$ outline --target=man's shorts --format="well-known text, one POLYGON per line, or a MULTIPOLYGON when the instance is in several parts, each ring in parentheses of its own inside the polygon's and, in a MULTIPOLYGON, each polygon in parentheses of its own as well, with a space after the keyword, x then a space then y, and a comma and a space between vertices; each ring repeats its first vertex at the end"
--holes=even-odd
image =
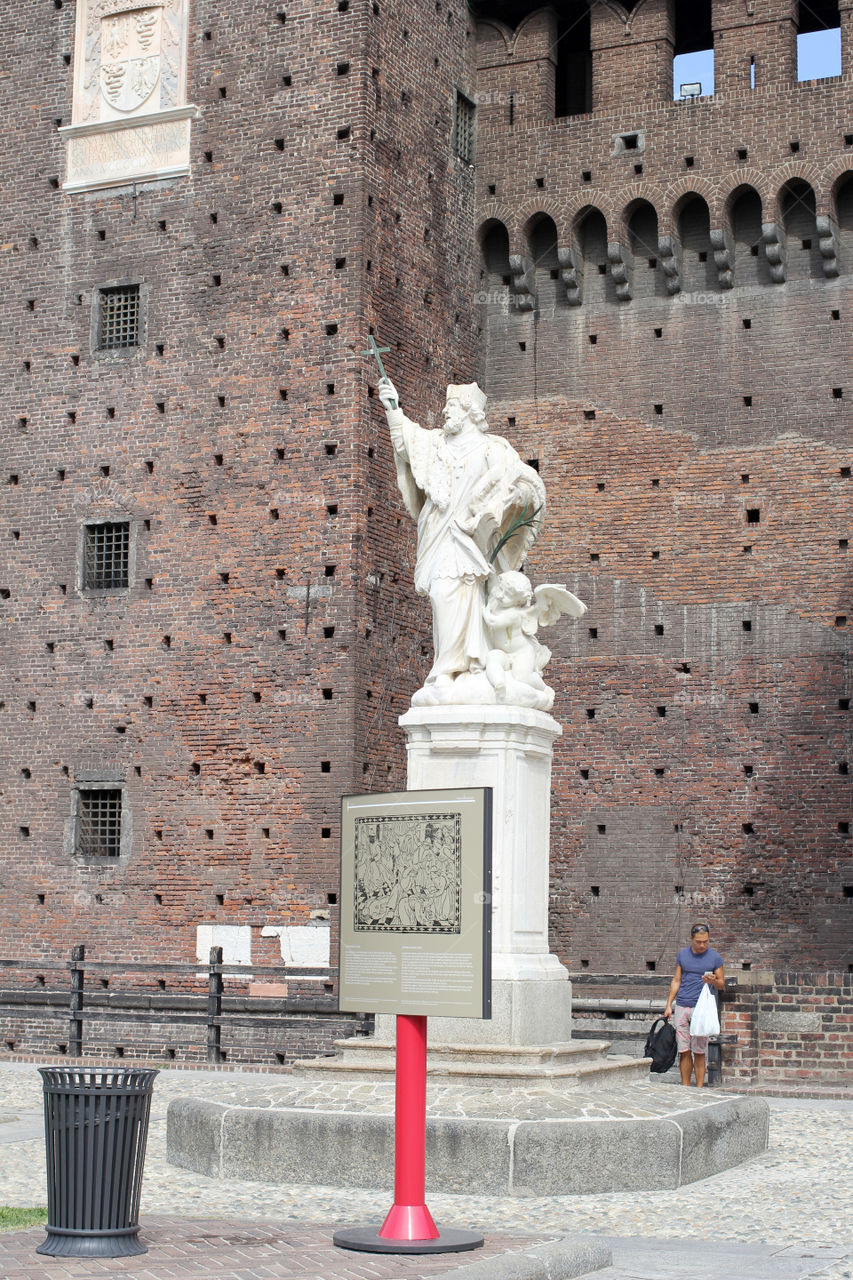
POLYGON ((677 1049, 680 1053, 689 1052, 702 1056, 707 1054, 708 1036, 691 1036, 689 1029, 690 1021, 694 1008, 676 1005, 674 1010, 673 1025, 676 1032, 677 1049))

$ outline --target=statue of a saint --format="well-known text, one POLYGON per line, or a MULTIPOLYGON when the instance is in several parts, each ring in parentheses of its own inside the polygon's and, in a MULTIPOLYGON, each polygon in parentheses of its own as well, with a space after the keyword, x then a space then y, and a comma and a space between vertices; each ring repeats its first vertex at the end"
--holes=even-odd
POLYGON ((545 507, 545 490, 537 472, 525 464, 507 441, 490 433, 485 413, 486 397, 476 383, 448 386, 443 429, 425 430, 400 411, 398 393, 386 376, 378 384, 378 395, 386 411, 394 453, 399 487, 408 512, 417 523, 417 556, 414 579, 417 592, 430 598, 433 615, 434 662, 424 687, 412 697, 413 706, 446 703, 494 703, 499 698, 485 671, 489 654, 494 647, 485 615, 485 583, 496 574, 521 568, 545 507))

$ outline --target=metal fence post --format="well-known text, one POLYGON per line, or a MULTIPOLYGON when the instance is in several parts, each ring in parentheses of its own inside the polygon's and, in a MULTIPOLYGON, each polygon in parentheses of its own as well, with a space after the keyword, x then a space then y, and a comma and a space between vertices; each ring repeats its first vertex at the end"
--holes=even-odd
POLYGON ((83 1053, 83 1034, 84 964, 85 950, 83 944, 72 947, 70 967, 70 1012, 69 1035, 69 1054, 74 1057, 81 1057, 83 1053))
POLYGON ((220 1022, 222 1006, 223 979, 221 970, 223 951, 222 947, 211 947, 209 957, 209 981, 207 1023, 207 1061, 215 1063, 221 1062, 221 1029, 220 1022))

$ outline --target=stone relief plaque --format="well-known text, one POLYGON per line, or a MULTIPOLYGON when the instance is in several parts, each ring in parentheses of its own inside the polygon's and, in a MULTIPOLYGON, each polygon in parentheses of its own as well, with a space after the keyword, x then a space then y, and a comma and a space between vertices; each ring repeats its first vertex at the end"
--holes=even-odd
POLYGON ((354 862, 354 930, 409 933, 460 933, 461 853, 461 821, 458 813, 431 813, 424 815, 395 815, 355 819, 354 862))
POLYGON ((80 190, 185 174, 189 168, 190 122, 197 110, 186 102, 186 71, 189 0, 162 0, 147 4, 132 0, 78 0, 72 124, 61 130, 67 145, 66 190, 80 190))

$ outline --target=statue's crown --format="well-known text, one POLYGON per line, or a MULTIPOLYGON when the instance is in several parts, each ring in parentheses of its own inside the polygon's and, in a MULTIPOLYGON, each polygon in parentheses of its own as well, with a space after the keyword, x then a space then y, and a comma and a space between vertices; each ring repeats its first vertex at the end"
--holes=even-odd
POLYGON ((487 402, 487 397, 476 382, 468 384, 459 384, 447 386, 447 399, 455 399, 465 408, 472 408, 484 412, 487 402))

